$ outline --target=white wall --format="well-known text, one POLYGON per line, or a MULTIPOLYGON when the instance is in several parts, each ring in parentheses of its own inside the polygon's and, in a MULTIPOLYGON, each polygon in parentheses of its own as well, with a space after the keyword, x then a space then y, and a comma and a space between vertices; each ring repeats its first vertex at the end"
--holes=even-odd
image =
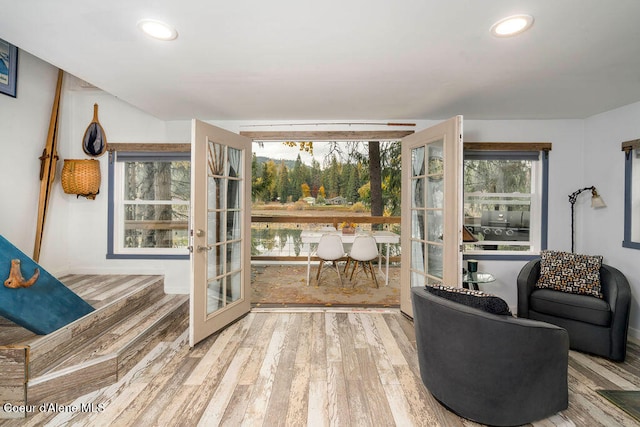
MULTIPOLYGON (((170 293, 189 293, 189 260, 107 260, 105 257, 107 245, 107 217, 108 199, 107 194, 108 154, 99 157, 102 178, 101 191, 94 201, 65 194, 60 186, 56 186, 57 192, 53 201, 65 206, 67 211, 60 210, 66 216, 59 218, 61 222, 66 222, 68 228, 64 231, 70 242, 68 249, 66 271, 78 273, 97 274, 165 274, 165 292, 170 293)), ((189 131, 172 139, 167 138, 166 123, 139 110, 111 95, 100 90, 80 88, 74 78, 70 77, 67 82, 61 115, 64 119, 60 128, 60 147, 59 151, 61 159, 70 158, 87 158, 82 149, 82 139, 87 126, 92 120, 94 103, 99 104, 99 121, 104 129, 108 142, 189 142, 190 136, 189 131)), ((55 253, 54 244, 57 239, 48 240, 49 246, 43 247, 43 252, 50 254, 55 253)), ((62 267, 61 261, 56 260, 55 265, 62 267)))
POLYGON ((56 84, 57 72, 55 68, 20 50, 17 85, 17 99, 0 93, 0 169, 2 176, 0 180, 0 233, 29 256, 33 253, 40 184, 39 177, 40 162, 38 158, 42 153, 47 136, 56 84))
MULTIPOLYGON (((65 75, 61 99, 58 141, 59 166, 50 203, 41 252, 40 262, 45 269, 57 276, 67 273, 98 274, 165 274, 165 292, 170 293, 187 293, 189 288, 189 260, 107 260, 107 154, 100 157, 102 181, 99 194, 94 201, 65 194, 59 182, 64 159, 87 158, 82 149, 82 137, 93 116, 93 103, 99 104, 99 120, 105 131, 108 142, 190 142, 189 124, 167 123, 151 116, 98 89, 82 88, 79 80, 69 75, 65 75)), ((0 196, 3 208, 0 212, 0 233, 30 256, 33 252, 39 193, 39 157, 46 141, 57 76, 57 69, 21 50, 19 56, 18 95, 16 99, 0 96, 0 168, 4 179, 0 180, 0 196)))
POLYGON ((589 196, 581 208, 582 217, 579 224, 577 252, 603 255, 605 263, 617 268, 626 276, 630 283, 633 297, 632 302, 630 324, 630 333, 636 337, 640 337, 640 305, 637 300, 640 295, 640 250, 622 247, 624 208, 624 152, 620 150, 622 142, 640 138, 640 102, 588 118, 585 123, 584 168, 581 174, 583 186, 595 185, 607 205, 606 208, 594 210, 589 207, 589 196))

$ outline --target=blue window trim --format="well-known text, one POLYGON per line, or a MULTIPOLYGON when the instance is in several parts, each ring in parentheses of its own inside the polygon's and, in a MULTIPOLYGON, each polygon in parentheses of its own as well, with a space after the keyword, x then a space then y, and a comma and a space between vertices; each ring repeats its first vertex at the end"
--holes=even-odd
POLYGON ((622 243, 623 247, 634 249, 640 249, 640 242, 634 242, 631 237, 632 219, 632 178, 633 156, 636 150, 632 150, 625 154, 625 162, 624 189, 625 187, 624 196, 624 239, 622 243))
POLYGON ((540 256, 536 254, 517 255, 517 254, 512 255, 508 254, 494 255, 472 254, 467 255, 463 254, 463 260, 474 259, 472 260, 499 261, 528 261, 539 258, 540 256))
MULTIPOLYGON (((547 249, 548 241, 548 200, 549 178, 549 154, 546 150, 539 152, 538 151, 521 153, 522 152, 493 152, 489 153, 480 151, 473 151, 469 150, 469 158, 466 151, 464 155, 465 159, 471 158, 476 159, 500 159, 504 160, 511 159, 521 159, 527 157, 533 158, 534 155, 536 160, 540 160, 542 165, 541 200, 541 238, 540 240, 541 250, 547 249)), ((463 259, 506 261, 527 261, 538 258, 539 254, 494 254, 463 254, 463 259)))
POLYGON ((106 259, 170 260, 190 260, 190 254, 180 255, 173 254, 169 255, 157 254, 117 254, 114 250, 114 227, 115 215, 114 211, 115 193, 115 170, 116 156, 121 161, 127 160, 132 161, 177 160, 191 160, 190 153, 176 153, 172 152, 166 153, 147 153, 143 154, 136 152, 121 152, 115 153, 109 150, 108 175, 108 219, 107 242, 107 248, 106 259))

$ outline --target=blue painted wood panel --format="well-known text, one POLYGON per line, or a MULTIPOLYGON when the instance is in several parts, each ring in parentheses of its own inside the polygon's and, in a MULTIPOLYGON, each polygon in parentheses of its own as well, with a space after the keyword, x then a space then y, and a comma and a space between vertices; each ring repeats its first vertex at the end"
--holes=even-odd
POLYGON ((93 307, 86 302, 8 241, 0 234, 0 315, 37 334, 44 335, 54 331, 76 320, 93 311, 93 307), (40 270, 39 278, 31 287, 13 289, 5 287, 4 282, 9 276, 12 259, 19 259, 21 263, 21 272, 26 280, 32 277, 36 268, 40 270))

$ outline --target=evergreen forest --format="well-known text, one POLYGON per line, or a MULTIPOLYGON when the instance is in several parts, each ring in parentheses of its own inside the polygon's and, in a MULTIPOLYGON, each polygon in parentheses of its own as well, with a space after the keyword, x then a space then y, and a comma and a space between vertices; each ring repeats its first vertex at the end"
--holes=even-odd
POLYGON ((384 215, 400 215, 401 173, 400 141, 380 142, 380 165, 372 165, 367 154, 366 142, 331 143, 329 155, 324 158, 322 163, 313 158, 310 165, 303 163, 299 154, 294 162, 276 159, 258 158, 254 152, 252 160, 252 199, 254 203, 267 203, 271 202, 292 203, 312 197, 315 205, 334 204, 354 205, 360 203, 368 210, 371 206, 371 170, 380 175, 384 215))

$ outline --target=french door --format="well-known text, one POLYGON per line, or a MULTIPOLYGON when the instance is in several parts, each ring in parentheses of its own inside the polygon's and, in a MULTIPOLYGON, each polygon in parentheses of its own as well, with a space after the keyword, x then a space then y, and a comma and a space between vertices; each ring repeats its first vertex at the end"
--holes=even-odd
POLYGON ((410 288, 433 283, 443 283, 448 286, 461 286, 461 266, 462 258, 460 249, 462 241, 462 116, 457 116, 435 126, 408 136, 402 140, 402 184, 401 259, 403 267, 401 271, 401 311, 413 318, 410 288))
POLYGON ((192 123, 191 158, 192 169, 191 182, 192 205, 191 214, 191 273, 189 342, 191 347, 250 311, 250 176, 251 140, 239 135, 194 119, 192 123))

